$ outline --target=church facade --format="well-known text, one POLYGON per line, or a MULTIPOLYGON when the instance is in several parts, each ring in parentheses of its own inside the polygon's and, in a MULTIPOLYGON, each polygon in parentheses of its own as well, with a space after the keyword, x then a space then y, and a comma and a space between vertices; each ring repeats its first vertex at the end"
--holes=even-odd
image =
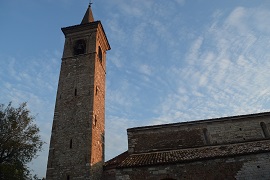
POLYGON ((105 101, 106 59, 106 51, 110 50, 110 46, 101 22, 94 20, 90 5, 80 25, 62 28, 65 38, 65 42, 57 93, 50 145, 46 176, 46 180, 82 180, 86 179, 97 180, 162 180, 199 179, 270 179, 270 113, 262 113, 187 122, 132 128, 127 130, 128 138, 128 150, 104 163, 105 101))

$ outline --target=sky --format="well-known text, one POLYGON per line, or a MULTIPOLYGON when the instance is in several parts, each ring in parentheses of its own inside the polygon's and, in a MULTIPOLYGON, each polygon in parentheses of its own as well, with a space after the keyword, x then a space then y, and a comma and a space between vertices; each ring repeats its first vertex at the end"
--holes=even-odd
MULTIPOLYGON (((111 47, 107 54, 106 107, 105 159, 108 160, 127 150, 127 128, 168 123, 181 122, 256 113, 270 111, 270 4, 269 0, 222 0, 111 0, 94 0, 92 7, 95 20, 101 20, 111 47)), ((40 129, 41 138, 46 142, 38 157, 29 164, 30 168, 41 177, 45 177, 51 129, 64 40, 64 36, 60 28, 80 24, 88 5, 88 0, 29 0, 25 1, 13 0, 0 0, 0 103, 8 104, 11 100, 14 106, 26 101, 32 114, 36 117, 36 122, 40 129)))

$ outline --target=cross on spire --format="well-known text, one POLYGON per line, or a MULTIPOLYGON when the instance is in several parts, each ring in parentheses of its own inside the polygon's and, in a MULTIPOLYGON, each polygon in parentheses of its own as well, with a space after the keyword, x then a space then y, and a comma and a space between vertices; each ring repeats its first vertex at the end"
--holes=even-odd
POLYGON ((91 8, 92 3, 93 5, 92 1, 93 0, 89 0, 89 5, 91 8))

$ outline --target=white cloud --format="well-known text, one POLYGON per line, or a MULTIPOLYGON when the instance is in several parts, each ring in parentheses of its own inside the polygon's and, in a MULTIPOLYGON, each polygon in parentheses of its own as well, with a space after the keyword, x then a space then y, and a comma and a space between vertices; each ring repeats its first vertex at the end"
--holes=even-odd
POLYGON ((133 31, 133 39, 134 45, 136 48, 140 48, 141 46, 144 42, 147 34, 146 31, 147 26, 145 22, 143 22, 139 24, 133 31))
POLYGON ((225 20, 225 25, 228 26, 233 27, 237 29, 239 33, 243 34, 251 32, 255 30, 260 32, 264 34, 270 32, 270 27, 269 23, 265 23, 270 17, 270 13, 268 9, 264 9, 263 7, 253 8, 236 7, 228 17, 226 21, 225 20))
POLYGON ((152 74, 152 70, 151 69, 148 65, 144 64, 140 66, 139 69, 140 72, 146 75, 151 75, 152 74))
POLYGON ((115 51, 114 54, 110 54, 110 61, 118 68, 119 68, 123 67, 123 63, 121 59, 122 59, 122 53, 118 51, 115 51))
POLYGON ((184 5, 185 4, 185 0, 175 0, 175 2, 176 2, 180 5, 184 5))
POLYGON ((237 7, 237 8, 233 10, 233 11, 229 16, 226 21, 226 24, 229 26, 237 28, 240 32, 247 32, 248 30, 248 29, 246 21, 248 17, 247 17, 249 14, 245 8, 241 7, 237 7))
POLYGON ((194 42, 188 53, 188 58, 187 56, 188 62, 189 64, 194 65, 199 61, 200 61, 199 56, 199 54, 200 56, 199 51, 202 45, 204 39, 202 38, 204 37, 198 37, 194 42))

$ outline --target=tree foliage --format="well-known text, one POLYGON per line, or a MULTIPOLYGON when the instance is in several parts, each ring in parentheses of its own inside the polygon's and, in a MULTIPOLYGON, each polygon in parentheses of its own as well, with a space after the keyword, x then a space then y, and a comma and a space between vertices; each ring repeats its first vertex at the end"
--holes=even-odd
POLYGON ((0 106, 0 179, 29 179, 30 175, 27 165, 31 160, 37 156, 37 152, 41 150, 43 143, 39 134, 39 128, 34 123, 35 117, 30 115, 30 111, 26 107, 27 103, 22 103, 18 108, 14 108, 10 102, 6 107, 3 103, 0 106))

